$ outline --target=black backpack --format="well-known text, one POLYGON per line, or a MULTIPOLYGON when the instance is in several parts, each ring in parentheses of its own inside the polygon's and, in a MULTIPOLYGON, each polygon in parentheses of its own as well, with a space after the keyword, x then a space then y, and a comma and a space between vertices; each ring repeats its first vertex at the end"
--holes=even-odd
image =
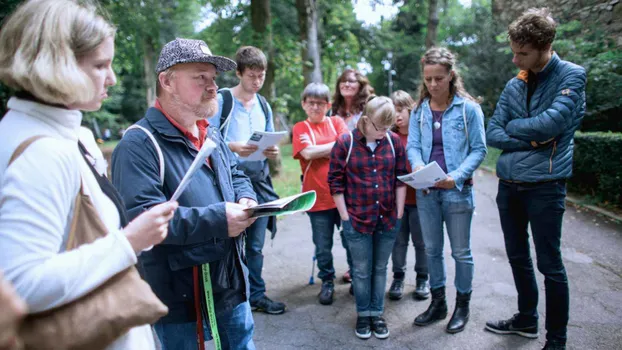
MULTIPOLYGON (((217 92, 222 95, 223 100, 223 104, 220 119, 220 125, 219 129, 222 135, 225 124, 230 121, 227 121, 230 119, 233 105, 233 97, 232 93, 230 89, 221 89, 217 92)), ((266 125, 269 125, 269 121, 268 107, 266 99, 261 95, 257 94, 258 99, 263 112, 266 119, 266 125)))

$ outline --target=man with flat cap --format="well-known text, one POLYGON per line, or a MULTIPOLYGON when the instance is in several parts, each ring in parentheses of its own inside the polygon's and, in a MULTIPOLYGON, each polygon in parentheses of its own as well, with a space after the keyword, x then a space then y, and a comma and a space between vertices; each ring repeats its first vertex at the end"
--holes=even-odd
POLYGON ((169 234, 161 244, 140 254, 139 263, 144 277, 157 295, 169 307, 169 313, 155 324, 154 328, 165 350, 192 349, 203 346, 203 340, 213 338, 217 349, 255 349, 252 339, 254 325, 248 299, 249 292, 248 273, 244 258, 243 231, 255 221, 243 209, 256 204, 256 196, 249 180, 237 167, 236 159, 221 138, 218 130, 210 126, 206 119, 218 111, 216 73, 235 69, 235 63, 227 58, 213 55, 204 41, 178 38, 166 44, 162 50, 156 69, 157 85, 155 106, 148 109, 145 116, 127 131, 112 155, 112 181, 122 195, 130 216, 134 217, 156 204, 169 200, 206 139, 210 139, 218 145, 195 175, 178 200, 179 207, 169 225, 169 234))

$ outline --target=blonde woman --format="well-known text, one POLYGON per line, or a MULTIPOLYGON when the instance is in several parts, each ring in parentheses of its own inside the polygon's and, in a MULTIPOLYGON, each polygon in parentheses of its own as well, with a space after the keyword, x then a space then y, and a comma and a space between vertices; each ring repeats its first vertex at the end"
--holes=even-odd
POLYGON ((487 151, 485 142, 484 117, 480 107, 464 88, 456 67, 455 55, 445 48, 430 48, 421 59, 423 76, 418 106, 411 114, 407 151, 409 160, 414 171, 434 161, 448 174, 447 179, 437 182, 433 188, 417 192, 417 206, 426 249, 432 299, 429 308, 415 319, 415 325, 426 326, 447 316, 447 305, 445 295, 446 274, 443 253, 444 239, 443 222, 446 226, 456 270, 455 285, 457 292, 455 310, 446 328, 449 333, 461 332, 467 324, 470 314, 469 304, 471 295, 474 266, 470 242, 472 217, 474 212, 473 173, 483 160, 487 151))
POLYGON ((357 318, 355 333, 358 338, 369 339, 372 333, 380 340, 389 337, 389 329, 383 316, 384 310, 384 297, 388 259, 392 251, 403 213, 406 190, 405 184, 397 180, 397 176, 407 174, 405 151, 398 136, 389 130, 395 121, 395 112, 392 101, 387 97, 373 97, 367 104, 355 130, 338 138, 331 152, 328 179, 329 187, 341 219, 345 238, 352 255, 353 289, 356 302, 357 318))
MULTIPOLYGON (((101 285, 113 276, 136 263, 139 252, 162 241, 166 235, 168 223, 176 209, 177 203, 166 203, 153 207, 128 224, 124 221, 125 211, 114 188, 93 165, 102 162, 93 158, 96 150, 80 149, 79 143, 81 111, 97 111, 107 96, 107 89, 117 81, 111 67, 114 54, 114 28, 92 9, 69 0, 35 0, 25 2, 6 20, 0 33, 0 80, 19 92, 7 102, 9 111, 0 122, 0 136, 3 146, 0 150, 0 269, 28 306, 29 312, 36 313, 62 306, 80 298, 101 285), (73 203, 82 185, 109 232, 105 237, 70 251, 64 251, 73 215, 73 203), (44 136, 32 144, 9 166, 9 160, 19 145, 34 136, 44 136)), ((149 324, 132 329, 112 344, 109 349, 154 349, 154 339, 149 324)))

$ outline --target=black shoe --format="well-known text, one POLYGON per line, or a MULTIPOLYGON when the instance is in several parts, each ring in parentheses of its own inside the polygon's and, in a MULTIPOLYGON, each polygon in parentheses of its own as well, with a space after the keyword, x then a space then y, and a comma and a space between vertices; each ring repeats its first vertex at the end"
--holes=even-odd
POLYGON ((391 285, 388 293, 389 299, 394 300, 398 300, 402 298, 403 297, 404 281, 403 279, 394 279, 391 285))
POLYGON ((262 298, 257 301, 251 303, 251 311, 257 311, 264 312, 270 314, 283 314, 286 310, 286 306, 284 303, 271 300, 265 294, 262 298))
POLYGON ((349 294, 353 296, 354 294, 353 290, 353 286, 351 283, 349 290, 349 294))
POLYGON ((430 292, 430 291, 427 280, 416 279, 416 288, 414 292, 413 293, 413 298, 416 300, 423 300, 428 299, 430 292))
POLYGON ((319 295, 319 300, 320 304, 325 305, 329 305, 333 303, 334 289, 334 284, 332 280, 327 280, 329 281, 323 281, 319 295))
POLYGON ((374 335, 377 339, 384 339, 388 338, 390 333, 387 326, 386 322, 383 317, 379 316, 372 316, 371 319, 371 327, 373 331, 374 335))
POLYGON ((458 292, 456 299, 456 304, 454 312, 447 326, 446 331, 449 333, 457 333, 463 331, 469 319, 470 313, 469 307, 471 292, 463 294, 458 292))
POLYGON ((429 307, 426 311, 415 318, 414 324, 418 326, 426 326, 438 320, 444 319, 447 315, 447 306, 445 296, 445 287, 440 287, 431 291, 432 295, 432 299, 431 303, 429 307))
POLYGON ((550 342, 548 340, 542 350, 566 350, 566 346, 561 344, 550 342))
POLYGON ((369 339, 371 336, 371 321, 370 317, 366 316, 358 316, 357 319, 355 333, 358 338, 363 339, 369 339))
POLYGON ((537 338, 539 336, 537 323, 529 325, 520 325, 517 321, 519 314, 515 314, 513 317, 507 320, 491 321, 487 321, 485 329, 494 333, 506 335, 507 334, 514 334, 533 339, 537 338))
POLYGON ((342 277, 342 281, 347 284, 352 282, 351 270, 348 270, 342 277))

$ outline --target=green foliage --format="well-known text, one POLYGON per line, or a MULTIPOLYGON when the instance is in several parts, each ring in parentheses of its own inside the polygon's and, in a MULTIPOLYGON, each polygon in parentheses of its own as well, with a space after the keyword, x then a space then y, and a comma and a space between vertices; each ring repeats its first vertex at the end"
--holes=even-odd
POLYGON ((613 205, 622 208, 622 155, 622 133, 600 132, 576 132, 575 137, 573 176, 569 183, 569 189, 576 192, 593 196, 603 203, 613 205))
POLYGON ((292 147, 290 143, 289 145, 281 145, 282 165, 281 173, 272 179, 275 191, 282 198, 300 193, 301 186, 300 179, 301 170, 299 162, 292 157, 292 147))

